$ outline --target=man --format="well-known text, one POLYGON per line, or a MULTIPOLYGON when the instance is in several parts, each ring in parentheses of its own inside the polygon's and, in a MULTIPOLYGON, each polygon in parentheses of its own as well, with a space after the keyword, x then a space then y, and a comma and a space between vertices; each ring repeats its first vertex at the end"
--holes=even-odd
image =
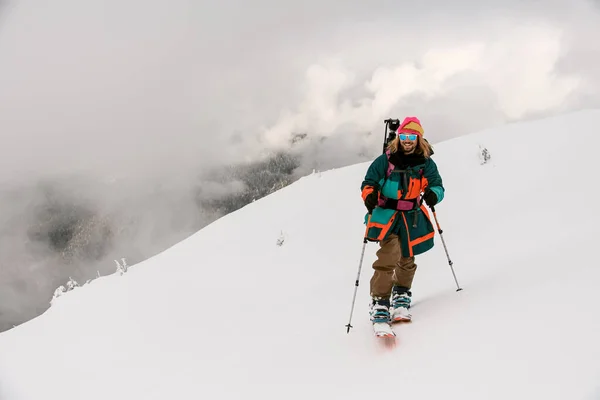
POLYGON ((389 323, 396 321, 410 321, 411 288, 416 269, 415 256, 432 249, 435 231, 423 202, 432 207, 443 199, 445 190, 436 164, 431 158, 433 151, 431 147, 423 137, 424 131, 420 121, 415 117, 406 117, 398 129, 396 137, 388 144, 386 152, 375 159, 369 167, 361 187, 363 200, 368 210, 367 223, 367 240, 379 242, 380 248, 377 252, 377 259, 373 264, 374 273, 370 282, 370 293, 372 298, 370 314, 375 329, 392 334, 389 323))

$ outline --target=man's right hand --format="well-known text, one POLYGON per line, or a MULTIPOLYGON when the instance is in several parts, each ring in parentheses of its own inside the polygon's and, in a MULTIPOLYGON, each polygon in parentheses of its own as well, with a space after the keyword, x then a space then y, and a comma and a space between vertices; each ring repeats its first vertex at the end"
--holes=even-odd
POLYGON ((374 191, 367 195, 364 201, 364 203, 369 213, 372 213, 373 209, 377 206, 378 202, 378 192, 374 191))

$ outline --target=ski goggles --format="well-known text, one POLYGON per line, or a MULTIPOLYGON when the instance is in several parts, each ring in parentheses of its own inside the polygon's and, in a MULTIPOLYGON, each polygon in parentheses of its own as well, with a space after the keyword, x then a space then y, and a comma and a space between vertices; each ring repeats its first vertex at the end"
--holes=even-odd
POLYGON ((398 135, 400 140, 407 140, 415 141, 417 137, 417 135, 415 134, 405 134, 403 133, 398 135))

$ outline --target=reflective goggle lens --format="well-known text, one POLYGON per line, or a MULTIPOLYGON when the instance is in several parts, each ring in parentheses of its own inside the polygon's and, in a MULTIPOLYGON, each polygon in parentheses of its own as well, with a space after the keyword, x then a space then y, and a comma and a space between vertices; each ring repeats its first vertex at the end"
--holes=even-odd
POLYGON ((417 136, 416 134, 399 134, 400 141, 401 140, 405 140, 407 139, 412 141, 416 140, 417 136))

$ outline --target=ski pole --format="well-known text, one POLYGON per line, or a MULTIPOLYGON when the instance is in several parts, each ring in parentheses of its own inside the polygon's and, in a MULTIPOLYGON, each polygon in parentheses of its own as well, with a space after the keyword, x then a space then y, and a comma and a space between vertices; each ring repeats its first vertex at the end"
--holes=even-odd
POLYGON ((443 231, 440 226, 439 224, 434 206, 431 206, 431 210, 432 210, 437 227, 442 241, 449 264, 457 286, 457 291, 461 291, 462 289, 459 285, 456 275, 453 268, 453 263, 450 258, 443 236, 443 231))
POLYGON ((371 212, 369 214, 367 225, 365 233, 363 240, 363 244, 362 249, 357 276, 355 283, 355 287, 349 321, 347 325, 346 324, 348 334, 352 327, 351 322, 357 293, 362 265, 366 246, 368 240, 367 239, 369 225, 371 217, 371 212))

